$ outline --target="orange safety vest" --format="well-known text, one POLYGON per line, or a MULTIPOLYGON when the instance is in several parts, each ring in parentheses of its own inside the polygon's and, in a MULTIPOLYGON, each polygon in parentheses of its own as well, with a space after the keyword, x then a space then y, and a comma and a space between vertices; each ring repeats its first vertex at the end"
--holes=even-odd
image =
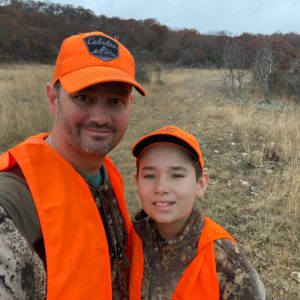
MULTIPOLYGON (((214 249, 214 241, 218 239, 229 239, 233 242, 235 242, 229 233, 222 227, 209 218, 207 216, 204 221, 204 226, 199 241, 197 255, 185 270, 176 287, 171 300, 197 300, 201 299, 208 300, 219 300, 219 285, 215 262, 214 249)), ((132 230, 133 240, 133 258, 131 268, 130 285, 129 290, 130 296, 130 300, 140 300, 144 265, 143 258, 143 247, 142 242, 138 235, 132 230)))
MULTIPOLYGON (((21 169, 27 182, 34 201, 40 223, 45 246, 47 266, 47 300, 72 299, 91 300, 95 299, 106 300, 112 299, 112 291, 110 261, 108 246, 104 227, 100 215, 88 186, 78 172, 61 156, 47 145, 44 140, 49 135, 44 133, 32 137, 12 148, 0 156, 0 171, 7 170, 17 163, 21 169)), ((104 163, 123 217, 125 222, 127 233, 130 234, 132 226, 125 202, 122 179, 117 169, 109 158, 105 158, 104 163)))

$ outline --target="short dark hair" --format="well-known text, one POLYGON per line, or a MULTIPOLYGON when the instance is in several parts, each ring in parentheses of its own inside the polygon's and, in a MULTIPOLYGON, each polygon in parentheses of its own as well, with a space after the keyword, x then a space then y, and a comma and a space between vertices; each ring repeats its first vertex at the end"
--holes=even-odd
POLYGON ((56 90, 57 94, 58 97, 60 94, 61 88, 61 84, 59 80, 57 81, 56 81, 54 85, 54 89, 56 90))
POLYGON ((202 176, 203 172, 203 171, 199 163, 200 162, 193 157, 195 156, 189 155, 191 159, 191 161, 195 171, 196 179, 198 182, 198 179, 202 176))

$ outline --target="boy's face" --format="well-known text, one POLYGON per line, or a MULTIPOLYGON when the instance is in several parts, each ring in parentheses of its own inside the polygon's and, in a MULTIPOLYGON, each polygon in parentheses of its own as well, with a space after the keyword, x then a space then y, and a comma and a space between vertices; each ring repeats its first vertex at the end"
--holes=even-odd
POLYGON ((188 153, 180 147, 174 144, 164 143, 153 145, 143 153, 139 159, 139 168, 136 180, 142 206, 145 211, 156 223, 160 232, 171 233, 170 238, 174 238, 181 233, 185 223, 191 212, 197 195, 201 198, 205 193, 208 182, 208 176, 205 172, 202 177, 197 180, 194 167, 188 153))

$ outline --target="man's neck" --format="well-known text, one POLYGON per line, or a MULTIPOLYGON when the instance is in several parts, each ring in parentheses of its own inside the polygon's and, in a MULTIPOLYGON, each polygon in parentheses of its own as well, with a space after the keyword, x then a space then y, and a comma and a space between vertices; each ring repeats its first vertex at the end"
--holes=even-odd
POLYGON ((49 144, 49 146, 59 154, 66 160, 80 173, 86 175, 97 175, 104 160, 104 158, 100 158, 92 156, 82 155, 82 153, 77 152, 72 149, 63 143, 61 142, 59 143, 55 142, 55 137, 52 136, 54 135, 49 135, 45 141, 49 144))

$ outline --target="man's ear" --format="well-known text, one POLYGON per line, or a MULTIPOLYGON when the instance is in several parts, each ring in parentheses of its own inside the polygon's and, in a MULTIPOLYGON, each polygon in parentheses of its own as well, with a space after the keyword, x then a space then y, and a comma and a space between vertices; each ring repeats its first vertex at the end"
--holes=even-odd
POLYGON ((200 198, 204 196, 206 192, 208 185, 209 179, 209 175, 207 174, 209 173, 203 172, 202 176, 198 179, 197 184, 197 196, 200 198))
POLYGON ((48 99, 48 104, 50 111, 52 115, 56 113, 57 109, 57 96, 58 98, 57 92, 52 83, 47 83, 46 86, 46 91, 48 99))
POLYGON ((134 98, 135 98, 134 94, 132 91, 130 98, 130 102, 133 103, 134 102, 134 98))

